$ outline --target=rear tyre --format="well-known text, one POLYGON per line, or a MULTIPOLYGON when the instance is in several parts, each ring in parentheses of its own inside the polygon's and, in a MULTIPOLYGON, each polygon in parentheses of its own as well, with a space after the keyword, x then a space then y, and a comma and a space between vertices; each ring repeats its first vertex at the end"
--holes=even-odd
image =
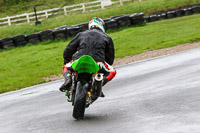
POLYGON ((80 80, 77 84, 76 92, 75 97, 74 103, 73 114, 72 116, 76 119, 79 120, 84 118, 85 108, 86 104, 87 90, 89 86, 89 84, 85 82, 81 81, 80 80))

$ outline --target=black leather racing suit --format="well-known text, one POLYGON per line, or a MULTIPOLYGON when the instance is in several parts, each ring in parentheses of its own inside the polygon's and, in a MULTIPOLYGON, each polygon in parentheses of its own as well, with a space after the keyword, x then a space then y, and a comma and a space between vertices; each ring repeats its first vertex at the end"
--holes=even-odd
POLYGON ((112 40, 110 36, 99 29, 91 29, 84 32, 79 33, 67 46, 64 51, 63 56, 65 60, 65 63, 67 63, 73 60, 79 59, 82 55, 88 55, 92 57, 97 62, 102 62, 106 61, 109 65, 112 65, 114 61, 115 56, 114 53, 114 45, 112 40))

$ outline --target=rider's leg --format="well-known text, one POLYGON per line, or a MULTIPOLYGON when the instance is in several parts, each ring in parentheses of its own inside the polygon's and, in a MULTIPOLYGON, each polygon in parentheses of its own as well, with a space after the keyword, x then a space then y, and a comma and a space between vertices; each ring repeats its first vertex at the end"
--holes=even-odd
POLYGON ((70 68, 73 62, 72 61, 63 66, 63 75, 65 80, 64 84, 60 87, 60 91, 64 92, 65 91, 69 89, 72 83, 72 77, 71 79, 72 75, 71 77, 71 71, 68 70, 69 66, 70 68))
MULTIPOLYGON (((108 63, 104 62, 98 62, 98 63, 100 67, 100 72, 104 73, 103 84, 103 86, 113 79, 115 76, 116 75, 116 71, 114 67, 110 66, 108 63)), ((102 91, 101 96, 102 97, 106 96, 104 95, 102 91)))
POLYGON ((99 71, 102 71, 104 73, 103 86, 113 79, 115 77, 116 73, 116 72, 115 68, 108 64, 109 63, 103 62, 99 62, 101 63, 98 63, 100 67, 101 70, 99 71))

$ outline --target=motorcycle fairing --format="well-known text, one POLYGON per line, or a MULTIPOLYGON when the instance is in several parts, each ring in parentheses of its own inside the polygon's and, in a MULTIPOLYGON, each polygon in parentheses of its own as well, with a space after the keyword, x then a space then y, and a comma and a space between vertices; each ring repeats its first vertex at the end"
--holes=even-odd
POLYGON ((76 72, 81 73, 88 73, 93 74, 98 72, 99 71, 99 67, 98 65, 91 56, 85 55, 83 56, 82 56, 77 60, 73 62, 72 67, 76 72))

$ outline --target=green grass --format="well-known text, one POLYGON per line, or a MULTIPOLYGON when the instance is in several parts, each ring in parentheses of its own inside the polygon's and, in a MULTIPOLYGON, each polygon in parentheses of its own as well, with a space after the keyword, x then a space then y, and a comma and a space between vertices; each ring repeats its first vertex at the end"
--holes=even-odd
POLYGON ((23 34, 28 35, 32 33, 38 32, 44 30, 51 29, 55 29, 53 28, 65 25, 70 26, 70 25, 79 24, 84 22, 88 22, 92 17, 97 16, 103 18, 110 18, 111 16, 123 14, 129 14, 137 12, 145 12, 145 14, 150 14, 157 11, 165 10, 173 8, 178 8, 180 7, 190 5, 188 4, 200 3, 200 0, 142 0, 142 2, 135 1, 133 2, 128 2, 121 6, 118 4, 114 6, 108 7, 104 10, 94 11, 95 12, 90 12, 83 14, 82 13, 76 14, 70 14, 67 16, 52 17, 52 18, 42 21, 42 25, 36 26, 32 23, 32 25, 28 24, 19 25, 17 26, 13 26, 2 28, 0 28, 0 38, 2 38, 23 34))
POLYGON ((41 4, 43 5, 37 6, 37 11, 39 11, 53 8, 57 8, 68 5, 77 4, 86 2, 95 1, 93 0, 55 0, 57 1, 53 0, 0 0, 0 18, 3 17, 10 16, 14 16, 19 14, 33 12, 33 8, 30 6, 41 4))
POLYGON ((147 24, 146 26, 137 27, 128 29, 122 30, 118 33, 119 32, 112 33, 111 35, 116 43, 116 56, 121 58, 122 57, 131 55, 138 54, 147 50, 158 49, 170 47, 174 46, 178 44, 183 44, 189 42, 193 42, 199 40, 200 40, 200 29, 199 31, 200 25, 199 26, 200 20, 200 15, 192 15, 194 16, 183 17, 170 20, 165 20, 147 24))
MULTIPOLYGON (((49 77, 49 76, 62 73, 62 68, 63 60, 62 56, 64 48, 65 48, 69 41, 56 41, 52 42, 48 41, 42 43, 38 45, 31 45, 0 51, 0 93, 15 90, 26 87, 45 82, 43 77, 49 77)), ((149 23, 145 25, 127 28, 122 28, 118 30, 114 31, 108 31, 109 35, 114 39, 116 58, 120 58, 137 54, 141 53, 147 50, 165 48, 189 42, 200 41, 200 24, 200 14, 195 15, 173 19, 154 22, 155 23, 149 23)))
POLYGON ((36 84, 42 83, 45 81, 40 77, 48 77, 46 76, 57 74, 62 72, 62 68, 61 67, 63 62, 62 61, 62 56, 63 50, 67 44, 67 42, 65 43, 61 41, 62 42, 56 42, 49 44, 49 42, 45 42, 38 45, 31 45, 24 47, 20 47, 13 49, 7 50, 0 53, 0 63, 1 61, 0 68, 0 92, 5 92, 11 90, 16 90, 26 86, 30 86, 36 84))

